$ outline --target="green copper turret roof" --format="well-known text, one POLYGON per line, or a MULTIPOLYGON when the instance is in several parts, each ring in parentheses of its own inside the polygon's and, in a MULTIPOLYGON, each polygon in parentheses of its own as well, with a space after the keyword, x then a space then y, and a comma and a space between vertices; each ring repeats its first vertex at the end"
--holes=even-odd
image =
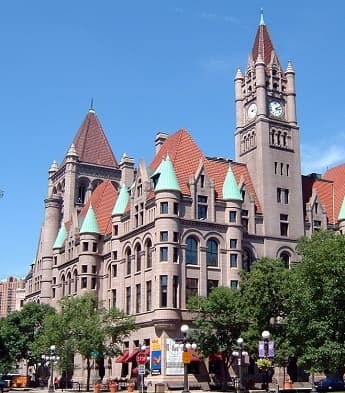
POLYGON ((99 228, 95 214, 91 204, 90 204, 89 208, 83 222, 80 230, 80 234, 85 233, 95 233, 99 234, 100 233, 99 228))
POLYGON ((338 216, 338 220, 345 220, 345 197, 344 197, 340 211, 338 216))
POLYGON ((163 160, 157 169, 154 174, 155 175, 159 174, 159 178, 155 187, 155 191, 180 191, 180 187, 178 182, 174 168, 169 156, 167 156, 165 160, 163 160))
POLYGON ((65 226, 62 222, 62 224, 60 228, 57 236, 53 246, 53 249, 60 248, 62 247, 64 243, 67 238, 67 231, 65 226))
POLYGON ((127 187, 125 184, 122 184, 119 194, 112 212, 112 215, 121 215, 124 213, 129 200, 129 195, 127 187))
POLYGON ((223 199, 234 200, 242 201, 242 196, 231 168, 230 166, 229 168, 225 178, 223 185, 222 194, 223 192, 223 199))

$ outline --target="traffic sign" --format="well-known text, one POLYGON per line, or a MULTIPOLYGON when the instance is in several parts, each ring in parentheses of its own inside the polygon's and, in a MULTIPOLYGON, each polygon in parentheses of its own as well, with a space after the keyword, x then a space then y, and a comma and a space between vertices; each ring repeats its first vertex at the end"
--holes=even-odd
POLYGON ((184 364, 189 364, 191 361, 191 354, 192 356, 191 352, 187 351, 183 351, 185 352, 182 352, 182 360, 184 364))
POLYGON ((138 365, 145 365, 147 360, 146 353, 144 352, 139 352, 136 357, 136 358, 138 365))
POLYGON ((143 364, 139 364, 138 367, 138 371, 139 375, 145 375, 145 365, 143 364))

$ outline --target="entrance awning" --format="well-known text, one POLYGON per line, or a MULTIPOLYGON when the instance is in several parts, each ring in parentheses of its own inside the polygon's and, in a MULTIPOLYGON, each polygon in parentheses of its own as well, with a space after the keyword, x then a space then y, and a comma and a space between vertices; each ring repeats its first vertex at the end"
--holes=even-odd
POLYGON ((192 354, 191 357, 191 362, 201 362, 200 358, 195 354, 192 354))
POLYGON ((129 355, 129 351, 128 350, 124 351, 116 360, 116 363, 126 363, 127 361, 127 359, 129 355))
POLYGON ((130 355, 129 353, 127 360, 126 358, 126 362, 132 362, 136 360, 136 355, 141 351, 138 349, 134 349, 136 350, 131 351, 130 355))

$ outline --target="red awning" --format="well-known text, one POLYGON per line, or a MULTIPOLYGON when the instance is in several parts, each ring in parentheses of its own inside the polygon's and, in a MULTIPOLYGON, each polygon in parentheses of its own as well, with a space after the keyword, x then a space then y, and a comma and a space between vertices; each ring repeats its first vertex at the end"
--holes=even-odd
POLYGON ((136 359, 136 355, 141 351, 138 349, 133 350, 130 354, 129 353, 127 360, 126 358, 126 362, 132 362, 136 359))
POLYGON ((127 362, 128 354, 129 356, 129 351, 128 350, 124 351, 116 360, 116 363, 125 363, 127 362))

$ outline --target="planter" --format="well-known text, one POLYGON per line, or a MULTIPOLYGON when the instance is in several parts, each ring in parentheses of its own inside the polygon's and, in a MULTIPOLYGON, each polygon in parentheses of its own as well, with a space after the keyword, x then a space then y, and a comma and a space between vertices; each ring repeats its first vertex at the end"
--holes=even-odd
POLYGON ((293 385, 292 381, 288 380, 289 381, 285 381, 283 386, 285 390, 286 389, 292 389, 292 385, 293 385))

